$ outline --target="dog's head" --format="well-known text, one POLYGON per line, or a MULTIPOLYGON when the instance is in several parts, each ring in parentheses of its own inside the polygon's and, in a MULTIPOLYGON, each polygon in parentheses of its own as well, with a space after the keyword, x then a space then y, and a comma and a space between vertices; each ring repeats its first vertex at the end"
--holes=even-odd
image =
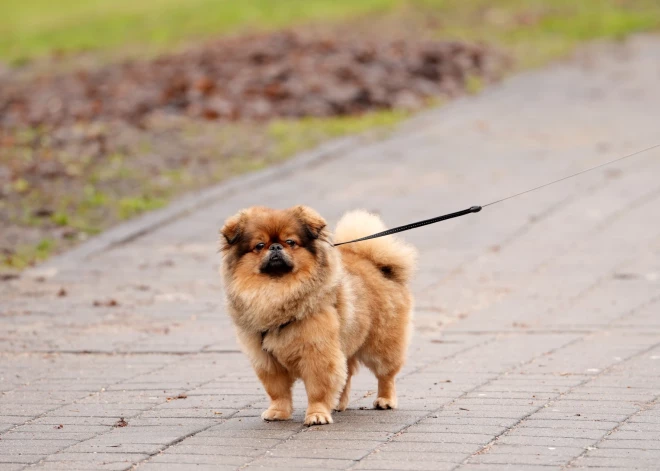
POLYGON ((330 245, 325 220, 313 210, 303 205, 283 210, 278 210, 262 207, 254 207, 241 211, 227 220, 221 230, 221 238, 220 242, 224 266, 234 280, 248 279, 256 283, 276 280, 284 282, 291 278, 300 279, 317 271, 321 259, 320 252, 329 250, 330 245))

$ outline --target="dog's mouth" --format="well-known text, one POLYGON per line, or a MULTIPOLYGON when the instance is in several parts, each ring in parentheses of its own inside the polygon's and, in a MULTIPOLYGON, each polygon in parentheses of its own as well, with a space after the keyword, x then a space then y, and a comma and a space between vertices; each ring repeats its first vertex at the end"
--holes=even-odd
POLYGON ((276 276, 280 276, 290 272, 293 270, 293 264, 284 256, 278 253, 275 253, 267 258, 261 266, 260 269, 261 273, 263 273, 276 276))

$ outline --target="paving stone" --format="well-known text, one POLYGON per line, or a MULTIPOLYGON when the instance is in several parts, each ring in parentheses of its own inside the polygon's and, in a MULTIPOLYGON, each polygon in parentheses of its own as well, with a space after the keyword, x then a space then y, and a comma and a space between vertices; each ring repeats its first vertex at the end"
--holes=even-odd
MULTIPOLYGON (((170 463, 146 463, 140 465, 140 469, 147 471, 189 471, 191 468, 191 464, 187 463, 180 464, 170 463)), ((212 464, 205 465, 201 464, 195 464, 193 469, 196 471, 236 471, 236 466, 212 464)))
POLYGON ((334 448, 308 447, 302 446, 305 442, 299 442, 297 447, 277 447, 267 451, 268 456, 273 457, 324 459, 334 459, 358 461, 369 453, 374 448, 372 446, 361 448, 354 447, 346 448, 334 448))
POLYGON ((548 455, 523 454, 519 455, 513 454, 487 454, 489 453, 473 456, 470 460, 470 464, 478 464, 491 465, 495 464, 502 465, 513 465, 526 469, 527 466, 534 465, 562 465, 571 460, 563 457, 548 455))
POLYGON ((94 463, 122 463, 126 462, 135 463, 142 461, 148 458, 149 454, 127 453, 120 452, 116 453, 105 453, 101 452, 95 453, 73 453, 66 451, 55 454, 49 455, 46 459, 46 461, 54 461, 94 463))
POLYGON ((404 460, 398 461, 394 460, 390 461, 383 461, 383 460, 367 458, 358 463, 353 469, 368 470, 399 470, 404 471, 408 470, 429 471, 448 471, 456 468, 456 463, 450 462, 435 462, 413 461, 404 460))
POLYGON ((586 457, 580 459, 576 464, 576 466, 598 469, 609 466, 627 469, 657 469, 657 460, 642 460, 638 458, 630 458, 632 459, 607 457, 602 458, 600 457, 586 457))
POLYGON ((432 441, 407 441, 394 439, 393 441, 383 444, 381 448, 383 450, 398 451, 409 451, 411 452, 422 451, 438 453, 465 454, 469 455, 478 451, 484 446, 480 444, 460 443, 430 442, 432 441))
POLYGON ((552 437, 520 436, 510 435, 506 434, 498 439, 498 443, 512 445, 520 445, 560 447, 584 447, 589 446, 594 443, 594 440, 586 438, 582 439, 572 438, 552 437))
POLYGON ((49 461, 40 463, 30 468, 42 471, 58 471, 62 470, 91 471, 97 470, 120 471, 131 469, 132 465, 131 461, 124 462, 112 462, 108 463, 102 462, 91 463, 76 461, 49 461))
POLYGON ((25 463, 23 464, 36 463, 47 455, 29 454, 19 453, 0 453, 0 464, 7 464, 25 463))
POLYGON ((370 450, 382 444, 383 442, 379 440, 369 440, 353 439, 349 440, 341 439, 319 440, 297 440, 295 438, 284 442, 276 443, 278 450, 291 449, 299 449, 303 448, 309 450, 325 449, 332 450, 342 449, 353 450, 370 450))
POLYGON ((512 437, 516 436, 537 437, 550 437, 572 439, 583 439, 596 440, 602 438, 607 432, 603 430, 580 429, 562 428, 546 428, 530 427, 524 426, 507 432, 507 436, 512 437))
POLYGON ((0 471, 17 471, 22 470, 25 468, 25 464, 17 463, 4 463, 0 462, 0 471))
POLYGON ((471 434, 458 434, 448 433, 428 432, 424 433, 406 432, 392 439, 395 441, 409 441, 424 442, 447 443, 470 444, 486 445, 493 437, 489 435, 471 434))
MULTIPOLYGON (((469 464, 458 468, 462 471, 517 471, 521 469, 520 465, 516 464, 490 464, 469 464)), ((541 465, 537 466, 533 465, 525 464, 524 469, 527 471, 559 471, 563 469, 561 466, 551 466, 541 465)), ((597 470, 601 471, 601 469, 597 470)))
POLYGON ((636 440, 632 439, 623 440, 611 439, 609 437, 598 445, 601 448, 624 448, 647 450, 660 450, 660 442, 656 439, 651 438, 647 439, 640 439, 636 440))
POLYGON ((322 459, 304 458, 263 457, 249 463, 251 468, 260 468, 273 469, 271 468, 297 469, 307 467, 318 469, 348 469, 354 465, 356 461, 341 459, 322 459))

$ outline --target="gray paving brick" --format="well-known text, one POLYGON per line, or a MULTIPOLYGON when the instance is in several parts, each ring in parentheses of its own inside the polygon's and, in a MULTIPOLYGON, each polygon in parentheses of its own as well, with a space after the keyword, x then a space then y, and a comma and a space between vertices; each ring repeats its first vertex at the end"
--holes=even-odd
POLYGON ((93 453, 73 453, 66 451, 50 455, 46 458, 46 461, 78 462, 93 463, 122 463, 126 462, 135 463, 142 461, 149 457, 149 454, 131 453, 122 453, 124 452, 114 453, 95 452, 93 453))
POLYGON ((609 457, 628 458, 651 459, 660 459, 660 450, 656 450, 652 449, 648 450, 644 449, 618 448, 596 448, 594 449, 590 449, 587 454, 588 457, 609 457))
POLYGON ((627 469, 657 469, 657 460, 641 460, 637 458, 628 459, 624 458, 603 457, 587 457, 579 460, 576 464, 576 466, 598 469, 609 466, 627 469))
POLYGON ((129 470, 132 466, 131 461, 125 462, 100 462, 92 463, 76 461, 61 462, 55 461, 49 461, 47 462, 43 462, 29 468, 44 471, 56 471, 65 470, 88 471, 100 470, 117 471, 129 470))
POLYGON ((270 450, 267 453, 269 457, 296 458, 325 459, 334 459, 358 461, 369 453, 373 447, 369 447, 359 448, 355 447, 345 448, 333 448, 311 447, 303 446, 308 442, 298 442, 298 447, 277 447, 270 450))
POLYGON ((660 450, 660 442, 656 439, 637 439, 639 440, 629 439, 624 440, 610 439, 609 438, 599 444, 599 447, 604 448, 624 448, 649 450, 660 450))
POLYGON ((0 454, 17 454, 21 453, 28 454, 51 454, 65 448, 70 445, 71 445, 77 442, 74 440, 60 441, 62 440, 52 441, 38 440, 32 441, 2 440, 0 443, 0 454))
POLYGON ((442 433, 435 431, 423 433, 411 432, 406 432, 394 438, 393 441, 416 441, 423 442, 448 443, 471 444, 482 444, 484 445, 489 442, 493 437, 489 435, 442 433))
POLYGON ((572 417, 578 420, 562 419, 554 420, 539 418, 537 413, 525 420, 524 425, 527 428, 546 428, 555 429, 578 430, 592 430, 609 431, 618 425, 618 422, 604 420, 600 421, 586 420, 581 417, 572 417))
POLYGON ((552 437, 522 436, 508 435, 508 434, 498 438, 498 443, 512 445, 520 445, 562 447, 584 447, 589 446, 594 443, 594 439, 583 438, 585 439, 572 438, 552 437))
POLYGON ((306 467, 319 469, 347 469, 353 466, 355 462, 350 460, 338 459, 325 459, 303 458, 264 457, 256 460, 250 463, 250 468, 264 468, 269 469, 273 468, 294 469, 298 469, 306 467))
POLYGON ((294 438, 294 439, 279 443, 277 446, 277 450, 290 449, 298 449, 302 448, 311 450, 318 449, 341 449, 364 450, 370 450, 378 446, 383 443, 381 440, 367 440, 353 439, 349 440, 341 439, 319 440, 298 440, 294 438))
POLYGON ((249 462, 254 458, 247 456, 219 455, 205 454, 193 454, 171 453, 169 449, 165 453, 159 454, 152 457, 149 461, 150 463, 173 464, 181 465, 179 464, 195 465, 199 464, 206 465, 213 465, 217 464, 228 465, 233 465, 237 467, 249 462))
MULTIPOLYGON (((462 471, 517 471, 521 469, 520 464, 469 464, 458 468, 462 471)), ((524 466, 525 471, 559 471, 563 468, 560 466, 532 465, 526 464, 524 466)))
POLYGON ((533 445, 525 446, 501 444, 497 442, 485 451, 489 454, 503 454, 549 456, 567 457, 567 459, 578 456, 585 451, 583 447, 576 447, 533 445))
POLYGON ((434 462, 412 461, 404 460, 398 461, 394 460, 386 461, 368 458, 358 463, 354 469, 367 470, 397 470, 404 471, 408 470, 423 471, 436 471, 448 471, 455 468, 456 464, 452 462, 434 462))
POLYGON ((514 465, 526 469, 527 466, 534 465, 549 465, 560 466, 569 460, 565 459, 567 458, 549 455, 543 455, 523 454, 519 455, 513 454, 483 454, 472 457, 470 463, 475 464, 494 465, 492 464, 503 465, 514 465))
POLYGON ((173 454, 180 454, 219 455, 242 456, 256 456, 263 453, 263 448, 256 445, 250 446, 227 446, 197 445, 199 444, 189 445, 185 441, 168 449, 168 453, 173 454))
MULTIPOLYGON (((182 464, 168 463, 147 463, 140 465, 140 469, 147 471, 188 471, 191 469, 191 465, 187 463, 182 464)), ((225 466, 217 464, 210 464, 206 465, 200 464, 196 464, 193 469, 196 471, 236 471, 236 466, 225 466)))
POLYGON ((23 469, 24 469, 25 465, 24 464, 16 463, 4 463, 0 462, 0 471, 19 471, 23 469))
POLYGON ((382 445, 381 450, 398 451, 408 451, 413 452, 420 451, 438 453, 444 453, 468 455, 477 452, 484 446, 480 444, 460 443, 454 443, 419 441, 402 441, 394 440, 382 445))
POLYGON ((46 455, 31 454, 23 453, 17 454, 19 453, 14 454, 2 453, 0 456, 0 464, 6 464, 25 463, 25 464, 38 462, 40 459, 45 458, 46 455))
POLYGON ((297 435, 297 430, 231 430, 214 427, 206 430, 195 435, 196 438, 208 437, 211 438, 221 440, 225 438, 235 438, 240 439, 244 438, 253 439, 285 439, 295 435, 298 438, 305 437, 305 434, 301 434, 297 435))

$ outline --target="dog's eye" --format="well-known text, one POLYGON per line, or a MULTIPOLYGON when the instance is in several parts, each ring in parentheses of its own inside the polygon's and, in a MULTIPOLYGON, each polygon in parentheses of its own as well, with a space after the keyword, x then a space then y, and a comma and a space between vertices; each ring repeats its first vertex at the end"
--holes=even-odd
POLYGON ((294 241, 290 239, 289 239, 285 241, 290 247, 293 247, 295 245, 295 241, 294 241))
POLYGON ((265 244, 264 243, 260 243, 255 246, 255 249, 259 251, 263 249, 265 246, 265 244))

